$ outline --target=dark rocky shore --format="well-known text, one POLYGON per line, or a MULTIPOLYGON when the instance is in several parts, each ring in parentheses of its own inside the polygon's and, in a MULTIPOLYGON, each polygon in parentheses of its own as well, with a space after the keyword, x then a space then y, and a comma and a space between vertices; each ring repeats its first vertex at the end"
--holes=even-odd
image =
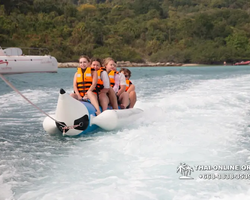
MULTIPOLYGON (((120 62, 117 62, 118 67, 151 67, 155 66, 164 67, 170 66, 168 67, 174 66, 172 67, 177 66, 185 66, 181 63, 173 63, 169 62, 163 63, 160 62, 156 63, 149 62, 143 63, 135 63, 127 61, 126 62, 122 61, 118 61, 120 62)), ((78 67, 78 63, 76 62, 68 62, 66 63, 58 63, 58 68, 74 68, 78 67)), ((194 65, 196 64, 192 64, 190 65, 194 65)))

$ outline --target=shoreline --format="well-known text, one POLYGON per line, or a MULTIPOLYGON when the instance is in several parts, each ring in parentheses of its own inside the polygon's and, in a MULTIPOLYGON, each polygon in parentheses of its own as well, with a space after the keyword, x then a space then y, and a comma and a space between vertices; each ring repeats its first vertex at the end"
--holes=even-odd
MULTIPOLYGON (((173 63, 169 62, 163 63, 159 62, 155 63, 151 62, 143 63, 132 63, 128 61, 124 62, 123 61, 121 62, 117 62, 117 67, 121 68, 122 67, 172 67, 189 66, 196 66, 201 64, 192 63, 188 64, 178 63, 173 63)), ((68 62, 64 63, 58 63, 58 68, 77 68, 78 66, 78 62, 68 62)))

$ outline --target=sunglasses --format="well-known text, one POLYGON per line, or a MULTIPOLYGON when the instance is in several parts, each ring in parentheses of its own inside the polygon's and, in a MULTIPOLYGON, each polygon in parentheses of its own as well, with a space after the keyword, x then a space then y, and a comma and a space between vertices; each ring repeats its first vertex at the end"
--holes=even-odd
POLYGON ((130 75, 125 75, 126 78, 130 77, 128 76, 130 75))

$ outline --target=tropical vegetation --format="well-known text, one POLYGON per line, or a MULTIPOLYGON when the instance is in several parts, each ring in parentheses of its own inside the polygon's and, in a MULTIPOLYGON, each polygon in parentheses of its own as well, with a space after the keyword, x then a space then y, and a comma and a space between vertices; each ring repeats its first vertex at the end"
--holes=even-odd
POLYGON ((0 0, 0 47, 45 47, 49 49, 51 55, 55 56, 59 62, 76 61, 80 55, 84 54, 89 56, 102 58, 110 56, 119 61, 146 62, 144 61, 160 62, 202 63, 209 64, 228 62, 233 62, 250 59, 250 0, 245 0, 0 0))

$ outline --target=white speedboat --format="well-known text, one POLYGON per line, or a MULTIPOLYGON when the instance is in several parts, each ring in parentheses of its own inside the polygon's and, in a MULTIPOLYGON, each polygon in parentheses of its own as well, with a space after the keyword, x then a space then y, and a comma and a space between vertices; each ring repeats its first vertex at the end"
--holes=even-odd
POLYGON ((14 47, 3 49, 0 46, 0 74, 8 74, 25 73, 29 73, 50 72, 57 72, 58 68, 58 63, 55 57, 48 55, 24 55, 22 49, 14 47))

